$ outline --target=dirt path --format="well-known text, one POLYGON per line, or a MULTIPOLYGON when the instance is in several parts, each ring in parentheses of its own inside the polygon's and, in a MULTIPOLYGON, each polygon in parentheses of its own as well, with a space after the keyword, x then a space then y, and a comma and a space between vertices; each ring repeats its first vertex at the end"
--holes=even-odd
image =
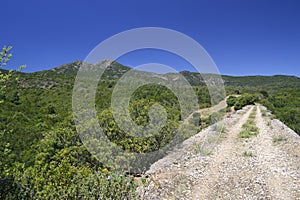
POLYGON ((200 109, 192 113, 185 119, 184 119, 183 123, 186 124, 188 123, 191 118, 192 118, 194 113, 200 113, 202 119, 204 119, 210 116, 212 113, 217 112, 221 110, 226 108, 227 106, 227 99, 231 96, 239 97, 241 95, 228 95, 230 96, 226 96, 224 100, 220 101, 217 105, 212 106, 212 107, 200 109))
POLYGON ((258 106, 258 110, 256 120, 257 125, 260 130, 260 134, 249 143, 253 149, 255 153, 258 162, 265 173, 266 183, 270 192, 272 199, 300 199, 300 141, 299 137, 295 135, 290 131, 284 131, 290 129, 283 124, 273 123, 273 127, 271 128, 272 121, 268 118, 263 118, 262 115, 260 106, 258 106), (289 141, 294 143, 294 145, 286 143, 281 145, 293 147, 293 149, 289 148, 279 147, 278 142, 280 143, 281 141, 276 142, 280 135, 283 137, 283 141, 291 140, 289 141))
POLYGON ((237 168, 238 161, 237 160, 239 152, 241 152, 241 147, 236 141, 237 136, 240 131, 242 126, 247 120, 253 108, 252 106, 247 112, 247 113, 243 115, 237 123, 233 125, 228 127, 229 131, 225 138, 220 145, 216 150, 213 156, 211 161, 206 169, 206 174, 198 179, 198 183, 193 187, 192 194, 192 199, 215 199, 221 196, 216 195, 214 194, 218 194, 220 189, 222 189, 222 185, 219 183, 229 183, 226 181, 231 179, 231 174, 227 174, 237 168))
POLYGON ((175 151, 164 158, 153 164, 148 172, 149 176, 149 186, 140 190, 142 199, 300 199, 300 137, 294 132, 278 120, 271 120, 268 116, 263 117, 261 109, 266 109, 260 106, 247 106, 241 111, 202 131, 184 142, 181 149, 175 151), (258 135, 247 139, 238 137, 243 127, 252 112, 254 117, 255 125, 259 130, 258 135))
POLYGON ((191 118, 192 118, 194 113, 200 113, 201 117, 201 118, 205 119, 204 118, 210 117, 208 116, 215 112, 219 112, 218 111, 227 107, 227 103, 226 102, 229 96, 227 96, 224 100, 220 101, 217 105, 212 106, 212 107, 200 109, 190 114, 183 122, 185 124, 187 124, 191 118))

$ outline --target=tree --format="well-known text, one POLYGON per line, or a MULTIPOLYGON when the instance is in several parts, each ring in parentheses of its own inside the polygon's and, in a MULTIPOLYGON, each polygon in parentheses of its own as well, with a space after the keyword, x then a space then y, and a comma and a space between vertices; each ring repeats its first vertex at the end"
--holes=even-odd
MULTIPOLYGON (((5 98, 6 82, 12 79, 13 72, 12 70, 6 71, 2 71, 3 67, 5 67, 10 60, 12 56, 12 55, 10 52, 12 48, 12 46, 4 46, 0 52, 0 103, 4 103, 3 102, 5 98)), ((18 71, 23 70, 21 69, 25 68, 25 65, 21 65, 17 70, 18 71)), ((16 79, 17 81, 17 78, 16 79)))
POLYGON ((0 51, 0 68, 2 68, 2 67, 7 65, 8 61, 11 59, 12 55, 10 52, 10 50, 13 48, 10 46, 4 46, 2 49, 1 53, 0 51))
POLYGON ((227 100, 227 105, 230 107, 234 106, 237 100, 237 97, 233 96, 229 96, 229 98, 227 100))
POLYGON ((13 48, 10 46, 6 47, 5 45, 2 49, 2 51, 0 53, 0 103, 4 103, 3 102, 5 95, 4 95, 6 87, 5 82, 6 82, 10 79, 12 75, 12 71, 5 73, 2 71, 1 70, 3 67, 7 65, 7 63, 10 59, 12 55, 10 52, 10 50, 13 48))
MULTIPOLYGON (((16 154, 12 150, 11 144, 5 140, 6 134, 10 134, 10 130, 0 129, 0 178, 1 182, 0 187, 0 199, 12 199, 21 198, 17 195, 20 188, 14 183, 13 177, 12 179, 13 173, 13 165, 15 164, 16 154)), ((0 52, 0 104, 2 104, 6 98, 6 90, 7 82, 13 80, 13 70, 6 71, 2 70, 4 66, 6 66, 12 56, 10 52, 12 48, 11 46, 4 46, 0 52)), ((13 96, 13 103, 19 104, 19 97, 17 91, 13 96)), ((26 66, 22 66, 18 68, 20 70, 26 66)))

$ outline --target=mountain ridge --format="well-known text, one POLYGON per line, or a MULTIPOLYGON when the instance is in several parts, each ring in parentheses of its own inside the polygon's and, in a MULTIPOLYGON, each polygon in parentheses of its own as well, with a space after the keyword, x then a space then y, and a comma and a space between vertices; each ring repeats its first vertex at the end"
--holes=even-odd
MULTIPOLYGON (((70 70, 72 71, 73 70, 77 72, 79 68, 79 64, 80 65, 85 62, 81 60, 75 60, 75 61, 67 63, 48 69, 30 72, 22 72, 20 73, 33 74, 38 73, 55 72, 58 74, 63 74, 62 71, 66 70, 66 71, 70 70), (67 69, 70 68, 72 69, 67 69)), ((254 74, 248 75, 247 74, 243 75, 237 75, 225 74, 221 74, 221 76, 230 77, 293 77, 300 80, 300 77, 299 77, 296 75, 279 74, 267 75, 254 74)), ((120 66, 121 68, 129 70, 134 69, 134 68, 124 65, 116 61, 115 61, 107 59, 106 60, 100 61, 94 64, 97 65, 98 65, 104 62, 105 61, 110 61, 116 65, 114 66, 120 66)), ((199 72, 194 72, 186 70, 181 71, 179 73, 183 74, 188 73, 195 74, 199 74, 199 72)), ((174 74, 172 73, 168 72, 163 74, 162 75, 170 74, 174 74)), ((209 74, 214 75, 213 73, 200 73, 203 74, 209 74)), ((0 70, 3 71, 7 71, 9 70, 1 69, 0 70)), ((156 73, 154 72, 149 72, 152 73, 156 73)))
MULTIPOLYGON (((221 74, 225 86, 244 86, 249 87, 253 86, 272 85, 272 86, 281 84, 287 87, 300 87, 300 78, 294 75, 279 75, 281 74, 273 75, 241 75, 243 76, 223 75, 221 74)), ((44 70, 35 72, 19 72, 26 76, 49 77, 60 77, 62 76, 75 78, 80 67, 84 62, 80 60, 76 60, 76 61, 58 66, 48 70, 44 70)), ((123 75, 130 70, 134 69, 111 60, 105 60, 94 64, 94 65, 98 66, 102 65, 106 61, 108 61, 112 63, 105 71, 102 76, 104 79, 115 80, 119 79, 123 75)), ((220 78, 218 74, 192 72, 184 70, 185 71, 178 72, 182 75, 188 80, 191 85, 196 86, 204 86, 205 84, 203 77, 210 78, 220 78)), ((161 77, 173 77, 173 79, 176 79, 177 73, 173 73, 157 74, 153 72, 146 72, 149 73, 155 74, 161 77)), ((85 63, 88 65, 93 66, 93 64, 85 63)), ((145 72, 144 70, 140 72, 145 72)))

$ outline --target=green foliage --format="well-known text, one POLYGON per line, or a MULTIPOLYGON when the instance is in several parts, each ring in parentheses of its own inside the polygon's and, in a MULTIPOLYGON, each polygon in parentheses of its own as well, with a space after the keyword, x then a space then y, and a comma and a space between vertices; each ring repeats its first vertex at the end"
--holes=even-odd
POLYGON ((8 72, 1 71, 2 67, 7 65, 7 63, 10 59, 12 55, 10 52, 10 50, 13 48, 10 46, 8 47, 4 46, 0 52, 0 103, 4 103, 3 102, 5 98, 6 82, 11 79, 12 73, 12 71, 8 71, 8 72))
MULTIPOLYGON (((244 106, 249 105, 253 105, 257 100, 258 102, 258 95, 256 94, 244 94, 238 97, 234 100, 235 104, 234 102, 234 108, 235 110, 239 110, 243 108, 244 106)), ((230 103, 232 103, 231 101, 230 103)))
POLYGON ((219 121, 222 120, 225 114, 225 110, 220 110, 219 112, 215 112, 210 115, 209 118, 211 124, 214 124, 219 121))
POLYGON ((121 172, 108 172, 105 167, 94 158, 90 154, 83 145, 80 140, 76 131, 69 128, 59 128, 45 134, 43 140, 35 146, 37 151, 33 165, 25 166, 21 163, 15 163, 13 169, 14 181, 19 184, 14 186, 18 193, 14 193, 10 192, 10 196, 16 197, 22 195, 22 198, 30 197, 36 199, 102 199, 111 198, 115 199, 134 198, 135 194, 136 183, 134 182, 133 177, 129 177, 125 174, 121 172))
POLYGON ((253 136, 255 136, 259 133, 259 129, 257 128, 253 119, 248 119, 246 123, 242 125, 242 129, 240 133, 239 132, 239 137, 242 138, 249 138, 253 136))
POLYGON ((230 108, 231 107, 235 105, 237 101, 237 97, 233 96, 229 96, 227 100, 227 104, 230 108))
POLYGON ((277 136, 279 137, 274 137, 273 139, 273 143, 275 143, 275 144, 280 142, 288 140, 287 139, 287 138, 283 136, 277 136))
POLYGON ((299 134, 300 134, 300 103, 299 105, 300 99, 300 90, 298 89, 285 89, 287 90, 282 90, 268 96, 268 98, 261 100, 260 103, 267 107, 270 111, 271 110, 275 117, 279 119, 299 134))
MULTIPOLYGON (((1 103, 0 120, 0 199, 132 199, 136 198, 135 190, 136 184, 132 177, 121 172, 113 170, 101 163, 90 154, 82 143, 75 129, 71 108, 72 102, 72 91, 76 73, 82 61, 77 61, 51 70, 27 74, 19 72, 14 73, 10 71, 0 70, 0 99, 1 103)), ((112 92, 118 79, 130 69, 115 62, 105 72, 102 79, 98 84, 95 101, 98 120, 105 133, 110 140, 125 150, 132 152, 150 152, 165 146, 173 139, 184 118, 181 113, 177 97, 172 92, 163 86, 151 85, 145 85, 136 90, 129 102, 130 119, 139 126, 146 126, 152 124, 149 115, 153 106, 158 104, 165 108, 167 118, 164 125, 159 130, 147 132, 148 136, 144 138, 134 137, 120 129, 111 112, 110 103, 112 92)), ((280 119, 299 132, 299 78, 281 76, 271 77, 246 77, 242 78, 223 76, 228 94, 242 93, 242 97, 228 99, 231 105, 240 108, 248 104, 252 104, 260 98, 265 98, 260 100, 280 119), (288 87, 295 88, 290 90, 285 89, 288 87)), ((187 72, 181 73, 192 83, 200 108, 209 107, 222 99, 222 94, 218 95, 217 99, 211 103, 209 91, 199 75, 187 72)), ((181 127, 179 136, 185 139, 193 135, 206 126, 222 119, 223 113, 215 113, 207 119, 196 122, 201 117, 195 114, 192 119, 192 123, 181 127)), ((6 63, 11 56, 9 52, 10 48, 6 47, 4 53, 0 54, 0 63, 6 63)), ((242 127, 252 134, 258 130, 251 125, 242 127)), ((205 154, 211 154, 211 149, 199 146, 198 150, 205 154)), ((178 76, 175 74, 167 74, 166 76, 178 76)), ((214 75, 207 75, 214 79, 214 75)), ((124 124, 128 123, 125 119, 124 124)))
POLYGON ((262 97, 266 97, 265 98, 269 97, 269 95, 267 91, 263 90, 259 92, 264 96, 262 97))
POLYGON ((252 155, 254 154, 250 151, 244 151, 243 154, 243 156, 250 157, 254 156, 252 155))
POLYGON ((194 146, 194 151, 198 154, 202 155, 203 156, 208 156, 213 154, 213 151, 204 145, 200 144, 194 146))
POLYGON ((2 68, 2 67, 7 65, 8 61, 11 59, 12 55, 10 52, 12 48, 12 46, 4 46, 2 49, 2 51, 0 51, 0 68, 2 68))
MULTIPOLYGON (((91 156, 82 143, 75 130, 71 109, 72 86, 74 81, 72 71, 61 68, 53 73, 42 72, 30 74, 18 73, 19 78, 18 82, 9 82, 10 90, 4 93, 8 100, 3 102, 0 112, 0 127, 3 132, 1 151, 5 151, 9 153, 11 160, 4 153, 1 165, 1 176, 6 186, 0 192, 4 199, 24 199, 28 198, 47 199, 104 199, 108 198, 119 199, 130 199, 135 198, 135 190, 136 186, 131 177, 108 168, 91 156), (111 176, 111 181, 106 180, 107 176, 111 176), (59 74, 63 71, 68 74, 59 74), (7 142, 10 146, 4 146, 7 142)), ((104 80, 99 82, 95 101, 99 123, 110 140, 126 150, 133 152, 147 152, 159 149, 169 143, 173 138, 181 122, 181 113, 177 98, 172 92, 160 86, 148 85, 141 87, 131 98, 129 107, 131 118, 137 125, 145 126, 150 124, 149 112, 151 107, 157 103, 163 106, 167 113, 166 125, 161 127, 160 131, 151 133, 149 137, 145 138, 133 137, 119 128, 110 111, 110 99, 116 80, 104 80)), ((181 135, 190 136, 196 133, 199 129, 190 127, 181 129, 185 131, 181 135)), ((205 97, 210 96, 199 90, 205 97)), ((73 63, 71 68, 77 67, 73 63)))

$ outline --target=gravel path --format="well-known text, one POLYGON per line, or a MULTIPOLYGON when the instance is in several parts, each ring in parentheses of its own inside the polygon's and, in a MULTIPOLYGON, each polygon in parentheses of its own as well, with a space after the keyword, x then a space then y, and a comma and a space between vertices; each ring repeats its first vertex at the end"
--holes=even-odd
POLYGON ((142 199, 300 199, 300 137, 294 132, 278 120, 271 120, 266 114, 262 115, 266 111, 264 107, 257 105, 255 106, 247 106, 242 110, 233 115, 202 131, 184 142, 180 149, 178 149, 152 165, 147 173, 149 176, 148 180, 149 184, 147 187, 138 189, 142 199), (242 125, 247 122, 251 113, 255 114, 255 123, 259 131, 258 135, 247 139, 238 137, 242 129, 242 125))
POLYGON ((257 125, 260 130, 260 134, 250 142, 250 146, 254 149, 258 162, 263 170, 267 185, 272 199, 300 199, 300 139, 298 135, 278 120, 275 121, 265 117, 263 119, 261 112, 262 107, 258 106, 258 110, 256 120, 257 125), (281 137, 282 141, 277 141, 281 137))
MULTIPOLYGON (((229 97, 228 95, 224 100, 221 101, 217 104, 211 107, 207 108, 200 109, 192 113, 185 119, 184 119, 183 123, 186 124, 188 123, 191 118, 192 118, 194 113, 200 113, 202 119, 203 117, 203 119, 209 117, 212 113, 217 112, 227 107, 227 102, 226 102, 229 97)), ((238 96, 237 94, 236 96, 238 96)))

